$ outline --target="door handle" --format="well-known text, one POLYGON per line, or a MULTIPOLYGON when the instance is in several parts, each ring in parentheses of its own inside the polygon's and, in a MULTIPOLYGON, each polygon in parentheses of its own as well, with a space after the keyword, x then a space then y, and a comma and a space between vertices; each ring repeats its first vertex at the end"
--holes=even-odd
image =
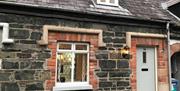
POLYGON ((141 71, 148 71, 148 68, 142 68, 141 71))

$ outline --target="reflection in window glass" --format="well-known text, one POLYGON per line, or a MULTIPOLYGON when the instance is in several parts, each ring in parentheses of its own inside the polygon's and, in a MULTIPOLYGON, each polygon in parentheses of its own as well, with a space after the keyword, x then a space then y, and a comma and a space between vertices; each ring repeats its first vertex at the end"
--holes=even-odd
POLYGON ((57 81, 62 82, 70 82, 71 80, 71 71, 72 57, 72 53, 59 53, 57 57, 57 64, 58 68, 57 72, 58 70, 57 74, 58 72, 58 77, 57 81))
POLYGON ((62 45, 60 42, 59 46, 59 50, 60 49, 64 50, 62 49, 71 50, 71 44, 66 44, 62 43, 62 45))
POLYGON ((77 44, 76 46, 76 50, 87 50, 87 45, 83 45, 77 44))
POLYGON ((87 54, 84 54, 78 53, 76 54, 75 55, 75 65, 74 74, 75 72, 74 77, 74 81, 83 81, 81 82, 86 81, 87 75, 87 54))

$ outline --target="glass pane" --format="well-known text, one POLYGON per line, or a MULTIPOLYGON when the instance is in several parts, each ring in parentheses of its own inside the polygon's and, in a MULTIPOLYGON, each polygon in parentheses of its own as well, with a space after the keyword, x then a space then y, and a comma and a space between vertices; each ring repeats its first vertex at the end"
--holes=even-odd
POLYGON ((146 63, 146 52, 143 52, 143 63, 146 63))
POLYGON ((106 0, 100 0, 100 2, 106 2, 106 0))
POLYGON ((74 81, 83 82, 87 81, 87 54, 80 53, 76 53, 78 54, 75 54, 75 62, 74 77, 74 81))
POLYGON ((115 0, 110 0, 110 3, 114 4, 115 2, 115 0))
POLYGON ((57 71, 58 75, 57 80, 59 82, 63 82, 61 83, 66 82, 71 82, 71 72, 72 58, 72 53, 59 53, 57 56, 57 67, 58 67, 57 71))
POLYGON ((76 50, 87 50, 87 45, 76 44, 76 50))
POLYGON ((2 40, 3 27, 0 27, 0 49, 2 46, 2 42, 1 44, 2 40))
POLYGON ((144 49, 143 52, 143 63, 146 63, 146 49, 144 49))
POLYGON ((71 50, 71 46, 73 45, 70 44, 60 43, 59 45, 59 49, 63 49, 64 51, 64 49, 69 50, 71 50))

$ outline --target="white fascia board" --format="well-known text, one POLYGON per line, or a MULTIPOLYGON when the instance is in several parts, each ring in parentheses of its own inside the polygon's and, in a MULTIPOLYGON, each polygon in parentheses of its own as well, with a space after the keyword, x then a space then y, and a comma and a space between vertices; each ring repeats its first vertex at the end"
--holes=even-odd
POLYGON ((166 11, 169 13, 179 21, 180 21, 180 18, 176 16, 176 15, 172 13, 168 10, 166 11))
POLYGON ((0 26, 3 27, 2 36, 2 43, 14 43, 14 40, 13 39, 9 39, 9 24, 7 23, 0 23, 0 26))
POLYGON ((163 9, 167 9, 167 8, 180 2, 180 0, 170 0, 167 2, 165 2, 161 4, 163 8, 163 9))
POLYGON ((166 2, 168 7, 176 4, 180 2, 180 0, 168 0, 170 1, 166 2))

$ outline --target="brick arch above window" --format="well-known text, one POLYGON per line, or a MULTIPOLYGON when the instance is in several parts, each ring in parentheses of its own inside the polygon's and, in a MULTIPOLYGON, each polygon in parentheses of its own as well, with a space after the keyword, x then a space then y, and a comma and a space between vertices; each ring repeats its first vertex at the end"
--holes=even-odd
POLYGON ((174 53, 179 52, 180 52, 180 43, 174 43, 176 44, 172 44, 171 47, 171 57, 174 53))
POLYGON ((102 36, 103 31, 98 29, 92 29, 78 28, 67 27, 61 26, 46 25, 44 25, 43 28, 43 32, 42 39, 39 41, 37 42, 41 45, 47 45, 48 43, 48 32, 50 31, 61 32, 65 32, 78 33, 93 34, 97 34, 98 36, 98 46, 105 46, 105 44, 103 42, 103 34, 102 36))

